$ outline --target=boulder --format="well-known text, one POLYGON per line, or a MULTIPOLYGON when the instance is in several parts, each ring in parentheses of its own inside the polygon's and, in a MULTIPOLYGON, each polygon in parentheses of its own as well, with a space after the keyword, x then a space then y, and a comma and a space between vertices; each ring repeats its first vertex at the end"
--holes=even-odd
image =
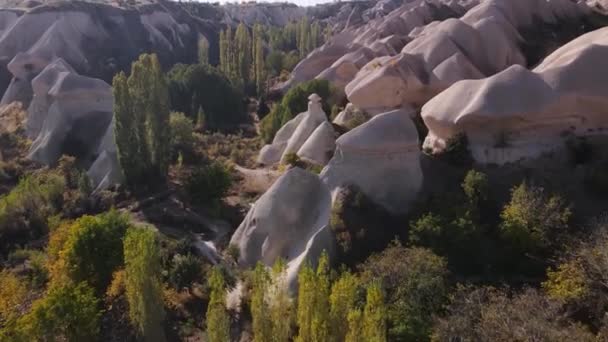
POLYGON ((375 116, 371 120, 341 136, 336 142, 336 151, 333 157, 319 176, 335 196, 339 188, 354 184, 371 199, 393 213, 401 213, 406 212, 422 186, 423 176, 420 163, 420 151, 417 131, 410 117, 411 112, 406 109, 393 111, 375 116))
POLYGON ((329 227, 329 219, 331 207, 331 197, 326 185, 314 174, 298 168, 292 168, 279 178, 264 195, 258 199, 232 237, 230 243, 240 249, 239 264, 245 267, 253 267, 259 261, 270 267, 280 258, 287 260, 287 284, 290 290, 294 291, 297 287, 297 275, 300 268, 307 260, 315 263, 324 250, 331 254, 334 250, 334 243, 331 231, 329 227))
POLYGON ((526 158, 536 158, 542 154, 562 147, 565 137, 605 134, 608 127, 608 101, 605 95, 608 91, 606 80, 608 76, 608 27, 581 36, 555 51, 533 70, 515 65, 493 76, 479 80, 468 80, 458 82, 428 102, 422 109, 422 117, 429 131, 424 143, 424 148, 437 152, 442 151, 450 138, 459 133, 466 133, 470 150, 475 160, 481 163, 491 163, 502 164, 526 158))

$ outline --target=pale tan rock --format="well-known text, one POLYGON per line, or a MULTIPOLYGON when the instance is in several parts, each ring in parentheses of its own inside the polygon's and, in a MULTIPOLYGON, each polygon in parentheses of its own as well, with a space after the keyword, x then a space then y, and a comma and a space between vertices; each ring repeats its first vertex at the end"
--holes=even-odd
POLYGON ((467 135, 472 155, 477 162, 502 164, 528 158, 534 158, 561 147, 566 136, 583 136, 604 134, 608 124, 605 119, 608 115, 608 101, 605 95, 608 91, 608 28, 603 28, 579 37, 549 55, 538 67, 531 71, 516 65, 488 78, 458 82, 428 102, 422 109, 422 117, 430 132, 424 141, 424 147, 435 152, 442 151, 450 138, 461 132, 467 135))
POLYGON ((383 114, 377 115, 367 122, 340 137, 336 142, 336 153, 322 172, 320 177, 327 185, 334 195, 339 188, 352 184, 358 186, 367 196, 393 213, 402 213, 408 210, 409 206, 416 197, 422 186, 423 175, 420 164, 420 151, 417 131, 410 117, 410 110, 396 110, 383 114))
POLYGON ((300 159, 318 165, 325 166, 333 155, 335 148, 335 132, 331 123, 325 121, 317 127, 298 151, 297 154, 300 159))

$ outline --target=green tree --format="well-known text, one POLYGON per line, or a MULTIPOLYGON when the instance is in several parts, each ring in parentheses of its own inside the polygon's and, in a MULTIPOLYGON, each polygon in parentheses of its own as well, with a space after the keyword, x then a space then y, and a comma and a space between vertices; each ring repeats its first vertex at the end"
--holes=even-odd
POLYGON ((329 263, 329 255, 324 251, 319 259, 318 264, 315 282, 315 295, 314 310, 311 324, 312 336, 312 341, 317 342, 325 342, 330 340, 330 328, 329 324, 330 318, 330 311, 329 298, 330 294, 329 263))
POLYGON ((316 278, 315 273, 310 264, 306 263, 299 272, 298 277, 298 294, 297 315, 298 335, 295 340, 297 342, 307 342, 312 341, 312 323, 314 315, 316 291, 316 278))
POLYGON ((272 322, 269 318, 269 307, 267 302, 266 295, 269 289, 269 276, 265 266, 262 263, 258 262, 254 271, 253 280, 253 285, 251 299, 251 313, 253 324, 253 342, 265 342, 272 341, 272 322))
POLYGON ((205 130, 207 125, 206 124, 206 116, 202 106, 199 106, 198 113, 197 111, 196 129, 201 132, 205 130))
POLYGON ((258 37, 255 42, 255 56, 254 54, 255 62, 255 77, 257 94, 261 95, 265 93, 266 76, 266 69, 264 56, 264 52, 262 38, 258 37))
POLYGON ((348 331, 344 340, 346 342, 365 342, 364 332, 363 325, 363 314, 360 309, 354 308, 348 312, 347 320, 348 326, 348 331))
POLYGON ((184 115, 184 113, 178 112, 172 112, 170 118, 171 140, 171 147, 172 159, 177 158, 178 154, 191 154, 193 151, 195 142, 194 137, 194 126, 192 120, 184 115))
MULTIPOLYGON (((123 264, 123 239, 130 224, 127 218, 113 210, 107 213, 96 216, 83 216, 71 225, 68 237, 55 263, 60 267, 65 267, 66 276, 74 283, 87 282, 96 290, 97 294, 103 294, 110 283, 115 270, 123 264)), ((55 274, 53 280, 60 278, 62 274, 55 274)))
POLYGON ((398 244, 393 244, 379 254, 373 255, 360 267, 362 283, 371 284, 377 281, 381 281, 386 291, 388 307, 387 312, 389 335, 391 341, 423 341, 428 339, 433 317, 444 305, 447 295, 447 277, 448 273, 446 261, 425 248, 405 248, 398 244))
POLYGON ((385 305, 384 293, 379 282, 373 282, 367 289, 367 294, 366 303, 363 316, 363 334, 365 341, 374 342, 383 342, 387 341, 387 326, 386 322, 387 316, 387 311, 385 305))
POLYGON ((94 290, 84 283, 52 287, 46 295, 33 303, 31 311, 19 319, 15 341, 92 341, 98 339, 100 313, 98 300, 94 294, 94 290))
POLYGON ((113 81, 114 91, 114 107, 116 142, 120 161, 128 184, 135 187, 150 184, 150 179, 159 179, 164 180, 167 174, 170 158, 169 97, 167 82, 156 55, 143 54, 132 66, 130 77, 125 81, 125 74, 118 74, 113 81))
POLYGON ((207 310, 206 317, 207 336, 208 336, 210 342, 230 342, 230 320, 225 305, 225 300, 226 290, 224 278, 221 269, 214 267, 209 278, 209 286, 211 290, 210 298, 207 310))
POLYGON ((250 73, 252 60, 251 37, 248 28, 242 23, 240 23, 237 28, 235 35, 237 59, 237 78, 241 80, 245 86, 248 85, 250 78, 250 73))
POLYGON ((165 314, 163 304, 160 260, 159 249, 156 238, 156 232, 149 228, 130 228, 127 232, 124 242, 124 252, 126 279, 125 286, 127 300, 129 304, 129 317, 139 334, 147 341, 165 341, 165 336, 163 329, 163 322, 165 314))
POLYGON ((293 317, 293 302, 287 290, 287 281, 286 264, 282 259, 278 259, 273 266, 272 273, 272 280, 269 293, 270 311, 270 315, 272 322, 272 342, 286 342, 291 341, 293 317))
POLYGON ((357 298, 357 292, 359 284, 357 277, 349 272, 343 272, 332 286, 329 300, 330 304, 330 324, 332 333, 331 335, 332 341, 339 342, 345 341, 349 330, 349 325, 345 324, 345 322, 349 322, 349 315, 352 311, 356 311, 355 305, 357 298))
POLYGON ((511 242, 516 249, 527 252, 540 252, 548 250, 551 246, 555 246, 559 239, 567 230, 572 213, 562 198, 556 195, 547 196, 542 188, 531 186, 524 182, 518 186, 512 189, 510 202, 504 207, 501 213, 502 223, 500 227, 502 236, 511 242))

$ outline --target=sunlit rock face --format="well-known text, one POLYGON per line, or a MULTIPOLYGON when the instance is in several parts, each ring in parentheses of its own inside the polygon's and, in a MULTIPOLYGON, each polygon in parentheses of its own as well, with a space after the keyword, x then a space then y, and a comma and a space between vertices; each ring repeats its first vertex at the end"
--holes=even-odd
POLYGON ((459 133, 465 133, 469 141, 469 147, 475 160, 482 163, 494 163, 501 164, 527 158, 537 157, 546 152, 562 147, 566 137, 606 134, 608 127, 608 99, 605 95, 608 91, 608 28, 604 28, 579 37, 555 51, 533 70, 528 70, 520 66, 513 66, 493 76, 483 79, 458 82, 428 102, 422 109, 422 117, 430 132, 424 141, 424 147, 435 152, 443 150, 448 139, 459 133))
POLYGON ((423 176, 420 163, 420 153, 418 135, 408 110, 396 110, 378 115, 367 122, 340 137, 336 142, 336 153, 319 177, 328 185, 333 194, 341 187, 351 184, 355 185, 374 201, 394 213, 402 213, 408 210, 410 204, 415 198, 422 186, 423 176))
MULTIPOLYGON (((419 108, 434 96, 457 81, 468 79, 479 79, 490 76, 514 65, 524 66, 534 61, 526 59, 526 55, 533 57, 530 51, 525 51, 526 44, 539 44, 525 40, 524 30, 529 37, 536 26, 580 23, 584 27, 585 19, 596 14, 584 3, 577 3, 567 0, 487 0, 474 7, 458 20, 454 18, 428 24, 409 31, 409 41, 398 54, 387 54, 374 58, 359 71, 351 82, 346 85, 345 92, 350 102, 367 111, 378 112, 408 106, 419 108)), ((569 39, 569 33, 559 33, 565 35, 553 39, 569 39)))
POLYGON ((82 164, 90 167, 89 172, 93 185, 97 188, 101 185, 106 187, 120 181, 120 168, 117 161, 112 122, 113 113, 112 108, 113 100, 110 86, 104 81, 79 75, 63 60, 58 59, 51 63, 32 81, 33 97, 28 112, 26 131, 33 141, 29 154, 29 158, 51 166, 64 154, 75 155, 82 164))
POLYGON ((287 285, 291 290, 295 290, 297 286, 297 274, 300 268, 306 260, 316 262, 323 251, 333 254, 334 248, 333 238, 329 225, 329 219, 331 208, 331 197, 327 186, 314 174, 298 168, 292 168, 279 178, 264 195, 259 198, 256 202, 232 237, 230 243, 240 249, 239 264, 245 267, 253 267, 259 261, 271 267, 280 257, 287 262, 287 285))
POLYGON ((272 165, 284 160, 289 154, 295 154, 319 165, 325 165, 332 153, 335 139, 333 129, 327 119, 327 116, 322 108, 321 99, 317 94, 313 94, 309 97, 308 110, 299 114, 280 129, 275 136, 272 143, 263 147, 258 158, 259 163, 265 165, 272 165))

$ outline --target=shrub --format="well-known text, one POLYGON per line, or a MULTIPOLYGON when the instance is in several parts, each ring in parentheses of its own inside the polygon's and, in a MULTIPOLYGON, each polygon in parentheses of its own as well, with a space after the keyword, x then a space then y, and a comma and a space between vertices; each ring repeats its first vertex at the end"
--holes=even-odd
POLYGON ((542 188, 531 186, 524 182, 511 190, 511 201, 504 207, 501 215, 502 221, 500 228, 502 236, 512 244, 517 250, 528 252, 536 252, 545 251, 549 248, 556 245, 561 236, 567 231, 570 218, 572 213, 562 198, 556 195, 547 196, 542 188))
POLYGON ((548 294, 552 298, 566 302, 577 301, 582 299, 586 296, 588 292, 586 275, 582 266, 579 262, 571 261, 558 265, 557 269, 547 271, 547 279, 542 285, 543 288, 548 294))
POLYGON ((0 252, 4 252, 13 245, 22 243, 38 237, 47 231, 47 219, 61 208, 65 186, 65 181, 62 177, 54 173, 44 173, 22 178, 16 187, 8 194, 0 198, 0 252))
POLYGON ((77 220, 67 228, 67 233, 61 232, 57 233, 68 235, 63 238, 64 242, 57 254, 49 253, 54 255, 51 266, 52 281, 61 281, 66 278, 75 283, 87 281, 99 294, 103 294, 111 281, 113 272, 123 264, 123 238, 130 224, 127 218, 115 211, 95 216, 85 216, 77 220))
POLYGON ((22 249, 12 252, 9 256, 9 261, 13 264, 25 262, 28 269, 27 278, 32 286, 38 288, 43 286, 48 281, 47 256, 42 251, 30 249, 22 249))
POLYGON ((212 205, 217 205, 221 199, 225 196, 231 184, 232 178, 227 167, 217 162, 213 162, 193 172, 187 182, 186 187, 193 201, 199 204, 212 205))
POLYGON ((192 120, 188 118, 181 112, 172 112, 170 117, 171 137, 171 147, 172 159, 175 160, 180 153, 183 155, 188 155, 193 152, 194 144, 194 128, 192 120))
POLYGON ((172 265, 169 271, 169 283, 177 290, 189 286, 200 278, 202 274, 201 262, 194 256, 191 254, 184 255, 178 254, 173 257, 172 265))
POLYGON ((352 184, 339 190, 331 210, 330 225, 338 244, 338 260, 349 265, 353 265, 362 260, 372 252, 380 250, 394 237, 391 231, 387 226, 391 226, 391 215, 381 207, 375 203, 357 187, 352 184))
POLYGON ((531 289, 525 290, 511 298, 506 292, 489 287, 476 289, 461 287, 455 293, 444 317, 438 320, 433 329, 433 340, 440 341, 587 341, 594 341, 594 336, 584 328, 564 316, 559 303, 548 299, 536 291, 531 289))
POLYGON ((99 331, 99 323, 100 315, 99 304, 94 294, 94 290, 84 283, 76 284, 71 284, 51 288, 47 295, 33 304, 31 312, 20 319, 18 323, 18 330, 27 340, 46 341, 66 340, 71 341, 91 341, 97 339, 99 331))
POLYGON ((0 320, 8 320, 12 318, 17 314, 19 306, 22 304, 27 294, 27 287, 24 281, 23 281, 13 273, 7 270, 0 271, 0 320))
POLYGON ((301 162, 299 157, 296 153, 292 152, 285 155, 284 162, 283 160, 284 164, 294 167, 298 166, 300 163, 301 162))
POLYGON ((445 302, 447 293, 447 277, 448 273, 446 261, 429 250, 422 248, 405 248, 395 242, 380 254, 372 255, 360 268, 362 281, 366 283, 381 281, 387 292, 389 337, 390 341, 418 341, 427 339, 431 328, 433 314, 437 314, 445 302))

